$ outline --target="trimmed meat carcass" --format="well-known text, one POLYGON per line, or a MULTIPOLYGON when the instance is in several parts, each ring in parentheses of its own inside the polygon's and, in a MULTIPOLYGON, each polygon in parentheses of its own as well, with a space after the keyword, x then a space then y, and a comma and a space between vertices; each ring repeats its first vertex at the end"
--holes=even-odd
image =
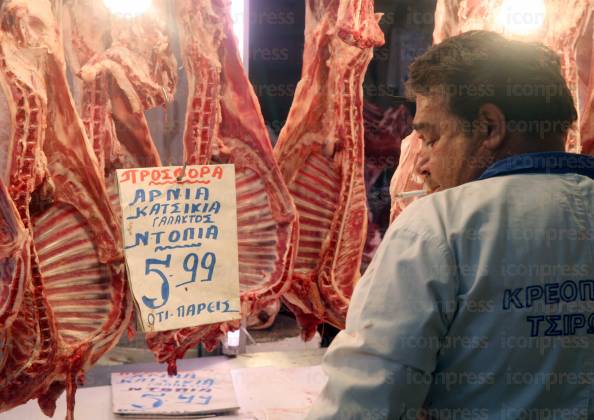
MULTIPOLYGON (((174 97, 177 80, 177 63, 171 50, 162 19, 157 11, 132 20, 111 15, 100 1, 78 0, 69 4, 65 16, 68 60, 73 73, 79 76, 82 81, 75 84, 80 92, 80 107, 85 129, 91 141, 107 186, 111 206, 120 224, 121 212, 117 190, 116 169, 161 166, 161 160, 151 135, 144 111, 160 106, 164 106, 174 97), (90 14, 100 21, 100 30, 86 23, 90 14)), ((133 328, 132 323, 129 330, 132 335, 133 328)))
POLYGON ((373 48, 384 44, 384 36, 377 22, 381 15, 374 14, 372 0, 307 0, 306 5, 306 17, 304 62, 302 74, 288 118, 275 147, 275 157, 297 207, 299 219, 299 236, 291 288, 283 297, 283 301, 295 314, 302 330, 302 337, 307 340, 312 338, 319 323, 328 322, 342 329, 353 288, 360 275, 360 262, 366 237, 367 211, 364 177, 364 133, 362 109, 363 103, 362 81, 373 54, 373 48))
POLYGON ((74 77, 71 81, 73 94, 88 137, 92 144, 102 175, 106 172, 106 157, 110 158, 115 154, 111 151, 116 143, 116 135, 112 117, 111 102, 109 98, 109 76, 104 74, 97 75, 94 79, 90 76, 88 81, 84 81, 80 78, 82 67, 97 55, 103 53, 111 43, 110 29, 111 25, 111 16, 102 1, 74 0, 66 4, 63 13, 64 45, 69 68, 74 77), (88 25, 88 16, 92 16, 96 24, 88 25))
MULTIPOLYGON (((257 99, 243 68, 232 29, 229 0, 176 0, 176 17, 189 88, 184 139, 184 162, 190 164, 230 163, 235 165, 236 179, 239 252, 239 276, 241 296, 241 312, 244 319, 253 318, 263 308, 274 308, 275 303, 288 288, 294 253, 294 243, 296 231, 296 212, 291 198, 276 164, 268 134, 257 99)), ((207 347, 214 347, 229 328, 237 328, 239 323, 223 323, 166 332, 147 334, 147 343, 160 362, 168 361, 170 374, 175 371, 175 360, 182 357, 187 349, 201 342, 207 347)))
MULTIPOLYGON (((0 107, 2 121, 9 127, 10 134, 1 136, 0 155, 4 156, 0 173, 23 227, 32 239, 28 243, 30 259, 23 282, 23 295, 16 319, 0 331, 0 413, 36 397, 44 413, 52 416, 56 399, 67 388, 68 418, 72 418, 76 385, 85 371, 115 344, 130 320, 131 304, 122 270, 121 240, 98 165, 77 113, 67 84, 61 34, 48 0, 5 0, 0 9, 0 102, 9 105, 0 107)), ((11 207, 3 199, 1 212, 5 213, 11 207)))
MULTIPOLYGON (((158 13, 152 13, 132 20, 111 15, 101 1, 77 0, 69 4, 65 14, 66 49, 72 73, 81 78, 74 83, 79 93, 79 106, 86 132, 93 145, 108 190, 111 206, 120 224, 121 212, 117 190, 116 169, 161 166, 161 160, 152 138, 144 112, 151 108, 165 105, 174 95, 177 79, 176 61, 170 48, 163 24, 158 13), (94 16, 98 21, 99 28, 87 24, 87 16, 94 16)), ((132 323, 129 330, 132 335, 133 328, 132 323)))
POLYGON ((78 76, 83 66, 95 55, 106 50, 111 43, 111 16, 103 1, 81 0, 69 0, 63 5, 61 16, 64 46, 68 68, 71 73, 70 81, 72 94, 78 109, 82 111, 83 81, 78 76), (88 25, 88 16, 93 16, 93 25, 88 25))
POLYGON ((152 108, 166 105, 174 96, 177 80, 177 64, 169 44, 163 21, 158 13, 154 12, 132 20, 111 15, 101 2, 86 0, 76 0, 69 5, 65 19, 68 36, 68 60, 74 73, 82 79, 80 106, 82 119, 105 177, 113 209, 120 220, 120 211, 116 185, 115 170, 121 168, 148 167, 160 166, 161 162, 157 149, 152 139, 144 112, 152 108), (102 31, 88 24, 88 16, 95 16, 101 24, 102 31))

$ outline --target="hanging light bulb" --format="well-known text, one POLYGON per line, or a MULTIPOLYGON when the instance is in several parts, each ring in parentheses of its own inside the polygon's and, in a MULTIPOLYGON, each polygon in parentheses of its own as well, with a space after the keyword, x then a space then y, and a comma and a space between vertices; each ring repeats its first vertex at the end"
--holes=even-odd
POLYGON ((503 28, 504 33, 520 36, 528 36, 537 33, 544 24, 546 15, 546 6, 544 0, 504 0, 496 20, 497 24, 503 28))
POLYGON ((152 0, 103 0, 105 5, 112 14, 123 17, 132 18, 140 16, 146 13, 151 8, 152 4, 152 0))

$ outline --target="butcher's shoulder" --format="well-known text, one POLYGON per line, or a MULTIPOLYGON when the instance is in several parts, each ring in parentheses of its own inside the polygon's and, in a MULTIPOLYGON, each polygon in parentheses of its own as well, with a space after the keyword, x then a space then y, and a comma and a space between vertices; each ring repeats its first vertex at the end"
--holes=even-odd
POLYGON ((393 229, 400 229, 413 232, 423 236, 441 239, 450 238, 486 223, 496 224, 502 221, 509 212, 513 212, 514 205, 510 205, 509 195, 511 190, 517 190, 522 197, 531 196, 530 188, 524 188, 518 184, 516 177, 502 177, 472 182, 453 188, 435 193, 417 200, 406 208, 393 224, 393 229))

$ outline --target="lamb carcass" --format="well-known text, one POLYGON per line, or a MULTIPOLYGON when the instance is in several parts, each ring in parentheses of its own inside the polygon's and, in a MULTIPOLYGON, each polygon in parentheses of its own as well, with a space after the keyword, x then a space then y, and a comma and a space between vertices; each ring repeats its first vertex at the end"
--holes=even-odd
POLYGON ((60 31, 48 0, 9 0, 3 2, 0 11, 2 29, 0 41, 0 84, 2 96, 8 105, 8 114, 1 117, 10 125, 10 136, 2 138, 0 154, 7 156, 0 171, 24 228, 33 239, 30 243, 30 265, 24 280, 23 297, 17 317, 0 335, 2 340, 0 359, 0 412, 37 397, 42 410, 48 415, 53 415, 56 400, 64 389, 68 389, 68 418, 72 418, 76 384, 86 369, 114 345, 129 322, 131 306, 121 268, 120 237, 98 166, 80 120, 75 110, 67 83, 60 31))
POLYGON ((144 112, 151 108, 165 105, 174 96, 177 79, 177 67, 175 58, 171 50, 162 19, 157 11, 132 20, 111 15, 100 1, 79 0, 69 4, 65 14, 65 24, 67 35, 66 49, 72 72, 82 79, 75 84, 78 88, 81 113, 86 131, 91 141, 106 183, 112 209, 116 215, 117 221, 121 223, 121 212, 117 190, 116 169, 161 166, 161 160, 152 138, 144 112), (100 30, 87 24, 87 18, 91 14, 100 22, 100 30))
POLYGON ((171 50, 162 19, 156 11, 133 20, 112 16, 99 1, 79 0, 69 4, 65 19, 68 35, 67 52, 72 71, 82 79, 80 105, 83 122, 105 176, 113 208, 119 218, 120 211, 116 186, 115 170, 121 168, 161 166, 161 160, 150 133, 144 111, 155 107, 163 106, 173 98, 177 81, 177 67, 175 58, 171 50), (88 15, 95 16, 101 25, 102 31, 88 24, 88 15))
MULTIPOLYGON (((230 13, 230 2, 225 0, 177 0, 175 4, 180 40, 189 87, 184 138, 184 161, 188 164, 231 163, 235 165, 236 177, 239 249, 239 272, 242 316, 246 319, 258 313, 261 308, 272 308, 289 286, 288 280, 292 266, 296 228, 295 208, 274 159, 271 145, 257 99, 242 66, 232 28, 230 13)), ((158 333, 147 334, 147 343, 160 361, 168 361, 170 374, 175 371, 175 360, 183 356, 187 349, 201 341, 208 347, 216 345, 228 328, 237 328, 237 323, 225 323, 158 333)))
POLYGON ((299 218, 299 237, 291 289, 283 297, 284 302, 296 315, 305 339, 313 337, 317 325, 325 321, 343 329, 352 290, 360 275, 359 269, 366 236, 367 212, 364 176, 364 150, 362 104, 363 98, 362 85, 364 74, 373 54, 373 47, 382 45, 385 39, 378 25, 379 15, 374 14, 372 0, 337 0, 321 1, 307 0, 306 6, 305 50, 302 74, 288 118, 275 147, 275 157, 297 207, 299 218))

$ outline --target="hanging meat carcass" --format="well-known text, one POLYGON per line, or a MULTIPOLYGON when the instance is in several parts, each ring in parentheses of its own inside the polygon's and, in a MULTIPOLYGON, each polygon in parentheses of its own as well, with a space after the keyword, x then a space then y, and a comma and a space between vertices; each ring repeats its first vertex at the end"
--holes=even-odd
POLYGON ((168 100, 173 98, 177 80, 176 60, 171 51, 164 26, 157 12, 133 19, 113 17, 100 1, 79 0, 69 4, 65 14, 66 49, 72 72, 80 77, 81 81, 76 83, 83 122, 104 175, 112 209, 116 215, 117 221, 121 223, 121 212, 117 190, 116 169, 161 166, 161 160, 152 138, 144 112, 151 108, 165 105, 168 100), (87 24, 86 19, 90 14, 98 20, 100 29, 87 24))
MULTIPOLYGON (((236 179, 239 249, 239 275, 243 318, 252 318, 263 309, 278 308, 276 302, 289 286, 288 280, 292 266, 296 228, 295 208, 275 162, 270 141, 257 99, 242 66, 232 28, 230 13, 230 2, 226 0, 176 0, 175 5, 181 46, 189 87, 184 138, 184 162, 189 164, 230 163, 235 165, 236 179)), ((160 361, 168 361, 170 374, 175 371, 175 360, 183 356, 187 349, 201 341, 208 347, 214 347, 228 328, 237 328, 236 324, 217 324, 168 332, 147 334, 147 343, 160 361)))
POLYGON ((378 25, 379 15, 374 14, 372 0, 307 0, 306 5, 306 19, 304 61, 301 80, 298 85, 292 107, 275 149, 275 156, 298 210, 299 220, 299 239, 291 289, 283 297, 286 304, 296 314, 304 339, 311 339, 319 322, 328 322, 343 329, 350 296, 359 275, 360 262, 366 235, 367 210, 363 169, 364 154, 362 104, 363 98, 362 86, 363 78, 375 47, 383 44, 384 36, 378 25))
POLYGON ((67 61, 71 73, 76 76, 71 79, 73 94, 87 134, 99 163, 99 167, 102 174, 106 172, 106 166, 105 157, 111 158, 114 154, 112 150, 117 141, 112 117, 111 102, 109 98, 109 76, 105 74, 100 74, 93 78, 91 74, 86 82, 80 78, 82 67, 94 57, 104 52, 111 43, 111 16, 102 1, 75 0, 65 4, 63 16, 64 43, 67 61), (88 16, 92 16, 95 24, 88 25, 88 16))
MULTIPOLYGON (((1 96, 8 106, 3 112, 2 119, 10 128, 10 134, 2 137, 0 155, 5 156, 0 173, 24 227, 33 240, 29 242, 30 266, 24 279, 23 296, 16 319, 0 333, 0 411, 4 411, 37 397, 42 410, 48 415, 53 415, 56 400, 66 387, 68 391, 68 418, 72 418, 76 384, 86 370, 114 345, 129 322, 131 306, 121 267, 121 240, 115 219, 109 207, 106 190, 89 142, 74 107, 67 83, 61 35, 48 0, 8 0, 3 2, 0 11, 0 78, 1 96)), ((3 212, 10 206, 3 206, 3 212)))
POLYGON ((66 49, 72 72, 82 78, 82 83, 76 82, 83 122, 105 178, 111 206, 119 223, 121 219, 121 212, 117 190, 116 169, 123 168, 152 167, 161 165, 160 157, 152 139, 144 112, 151 108, 164 105, 174 96, 177 79, 177 66, 159 13, 152 13, 133 20, 112 16, 100 1, 79 0, 69 4, 65 14, 66 49), (86 20, 89 15, 96 16, 101 29, 87 24, 86 20))
POLYGON ((65 19, 68 36, 67 51, 72 71, 82 78, 80 105, 83 122, 105 176, 113 208, 119 218, 120 211, 116 186, 115 170, 121 168, 161 166, 161 162, 157 149, 153 141, 144 112, 152 108, 163 106, 173 98, 177 81, 177 65, 169 44, 163 22, 158 11, 133 19, 113 17, 100 2, 88 0, 77 0, 69 5, 65 19), (99 30, 88 23, 89 15, 95 16, 103 29, 99 30))

